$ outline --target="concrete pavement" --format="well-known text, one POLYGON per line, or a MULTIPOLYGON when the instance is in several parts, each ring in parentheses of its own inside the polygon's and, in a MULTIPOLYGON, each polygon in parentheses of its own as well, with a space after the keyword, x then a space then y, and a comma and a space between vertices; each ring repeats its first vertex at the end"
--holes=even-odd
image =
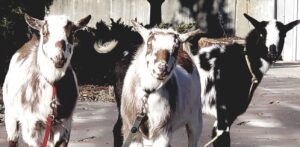
MULTIPOLYGON (((236 120, 231 129, 231 138, 233 147, 296 147, 300 146, 300 63, 288 63, 278 62, 269 71, 256 91, 252 101, 246 113, 242 115, 236 120)), ((71 138, 70 147, 109 147, 113 146, 113 139, 112 130, 115 120, 116 122, 117 111, 114 103, 92 102, 79 102, 74 113, 74 120, 71 138)), ((201 139, 201 147, 210 139, 212 124, 213 126, 214 119, 204 115, 204 122, 203 131, 201 139)), ((172 141, 172 147, 182 147, 187 146, 187 137, 184 129, 180 129, 175 134, 172 141)), ((5 130, 4 126, 0 126, 0 146, 7 146, 5 130)), ((24 146, 22 143, 20 147, 24 146)))

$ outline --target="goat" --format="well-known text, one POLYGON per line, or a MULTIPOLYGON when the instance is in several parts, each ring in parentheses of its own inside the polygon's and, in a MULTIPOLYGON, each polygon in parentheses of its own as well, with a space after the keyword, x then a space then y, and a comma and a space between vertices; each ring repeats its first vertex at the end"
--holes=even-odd
POLYGON ((100 62, 101 70, 102 68, 109 63, 114 63, 111 65, 109 65, 111 69, 109 74, 112 80, 111 83, 114 87, 115 98, 118 110, 118 118, 115 124, 113 129, 114 141, 114 147, 118 147, 122 146, 123 141, 123 137, 121 132, 122 124, 122 120, 120 114, 121 97, 125 75, 131 62, 133 59, 136 52, 138 48, 143 42, 142 37, 135 31, 133 31, 132 26, 125 25, 124 23, 120 22, 120 20, 116 21, 116 22, 112 20, 110 29, 103 22, 97 23, 97 29, 95 32, 97 39, 102 41, 97 41, 94 45, 94 49, 100 54, 102 59, 106 58, 108 62, 100 62), (109 43, 114 44, 118 41, 115 47, 112 47, 115 45, 109 45, 109 43), (105 65, 101 64, 101 63, 105 63, 105 65))
POLYGON ((52 146, 67 146, 70 136, 73 111, 78 97, 78 88, 76 76, 70 64, 71 59, 75 42, 74 34, 76 30, 80 29, 86 25, 91 19, 90 15, 80 20, 76 23, 69 20, 63 15, 49 15, 43 20, 39 20, 26 14, 25 17, 26 23, 31 27, 39 31, 39 36, 34 34, 32 38, 19 49, 13 56, 10 62, 9 69, 4 81, 3 90, 3 98, 5 109, 5 122, 9 145, 11 147, 18 145, 19 131, 20 127, 23 139, 29 146, 41 146, 43 134, 48 116, 54 113, 55 117, 54 125, 51 129, 49 144, 52 146), (57 108, 51 108, 50 103, 54 103, 57 108), (52 90, 54 84, 56 88, 56 95, 52 90))
POLYGON ((121 115, 123 123, 122 129, 124 137, 128 136, 132 125, 137 115, 142 113, 145 114, 138 131, 130 146, 143 146, 143 141, 148 140, 152 141, 153 146, 160 146, 169 147, 171 136, 175 130, 184 125, 186 126, 188 137, 188 147, 196 147, 202 131, 202 117, 200 91, 199 92, 200 85, 198 71, 189 53, 184 48, 184 42, 190 37, 198 33, 198 30, 189 32, 184 34, 180 34, 171 29, 161 29, 155 28, 148 30, 137 23, 133 21, 134 28, 139 32, 142 37, 144 42, 138 49, 126 73, 122 92, 121 105, 121 115), (142 100, 144 96, 148 99, 143 102, 148 107, 143 108, 142 100), (144 108, 147 111, 140 111, 144 108))
POLYGON ((200 75, 202 103, 202 112, 214 116, 216 119, 213 129, 212 137, 219 136, 217 140, 214 142, 214 146, 219 147, 225 147, 230 146, 230 127, 236 118, 240 115, 245 112, 252 98, 254 92, 256 88, 261 81, 264 75, 268 70, 271 64, 279 58, 283 48, 285 36, 287 32, 300 23, 300 20, 294 21, 286 25, 280 22, 274 20, 269 22, 265 21, 260 22, 245 13, 244 15, 254 27, 254 29, 250 31, 246 38, 245 47, 239 44, 221 45, 214 45, 200 49, 196 55, 193 58, 196 63, 200 75), (246 63, 249 61, 250 64, 246 63))

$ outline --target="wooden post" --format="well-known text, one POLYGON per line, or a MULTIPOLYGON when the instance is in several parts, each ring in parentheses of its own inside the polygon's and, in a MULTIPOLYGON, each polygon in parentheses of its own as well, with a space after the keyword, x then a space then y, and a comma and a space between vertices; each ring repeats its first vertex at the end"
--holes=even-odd
POLYGON ((161 9, 162 3, 166 0, 147 0, 150 4, 150 26, 152 27, 161 23, 162 19, 161 18, 162 13, 161 15, 161 9))

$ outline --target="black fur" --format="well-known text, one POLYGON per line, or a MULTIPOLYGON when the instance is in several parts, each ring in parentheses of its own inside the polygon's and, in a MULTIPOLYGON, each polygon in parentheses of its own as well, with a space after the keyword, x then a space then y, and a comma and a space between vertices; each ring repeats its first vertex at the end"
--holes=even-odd
MULTIPOLYGON (((259 69, 262 65, 261 58, 265 59, 271 65, 278 57, 275 58, 270 56, 268 49, 269 47, 265 46, 267 32, 265 28, 268 23, 264 21, 260 22, 257 21, 248 17, 250 21, 255 27, 248 35, 246 38, 245 51, 243 45, 235 44, 217 47, 209 52, 204 52, 194 57, 200 59, 200 68, 206 71, 213 70, 214 72, 214 79, 208 78, 207 85, 201 85, 206 87, 205 93, 208 93, 214 86, 216 93, 216 101, 210 101, 210 107, 216 104, 217 114, 217 126, 213 128, 212 138, 216 135, 216 129, 225 131, 214 143, 214 146, 219 147, 226 147, 230 146, 230 132, 226 132, 227 127, 230 127, 237 117, 246 111, 252 98, 253 93, 263 77, 263 73, 259 69), (246 53, 249 57, 251 67, 259 82, 253 86, 253 91, 249 94, 252 81, 252 76, 247 65, 245 58, 246 53), (214 66, 210 65, 211 59, 214 59, 214 66), (221 49, 225 50, 225 52, 221 53, 221 49)), ((280 40, 276 47, 281 54, 284 43, 284 39, 286 32, 284 30, 286 26, 277 21, 277 27, 280 32, 280 40)))
POLYGON ((65 76, 63 78, 56 82, 55 83, 57 90, 57 97, 60 105, 58 105, 57 112, 58 110, 57 118, 60 119, 65 118, 69 118, 71 115, 75 107, 78 95, 78 90, 76 86, 78 84, 75 82, 75 78, 72 72, 72 71, 71 67, 69 67, 66 72, 65 76))

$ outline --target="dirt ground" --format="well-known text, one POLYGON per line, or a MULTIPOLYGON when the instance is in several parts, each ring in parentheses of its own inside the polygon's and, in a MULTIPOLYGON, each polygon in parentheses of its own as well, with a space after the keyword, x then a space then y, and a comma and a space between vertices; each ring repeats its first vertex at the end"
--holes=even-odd
MULTIPOLYGON (((275 64, 269 71, 256 91, 252 101, 246 113, 242 115, 236 120, 231 129, 231 138, 233 147, 296 147, 300 146, 300 63, 285 63, 281 62, 275 64)), ((115 103, 101 100, 84 99, 79 101, 75 111, 73 120, 74 120, 71 138, 70 147, 109 147, 113 146, 113 140, 112 129, 117 117, 117 111, 115 103)), ((211 129, 214 121, 214 119, 204 115, 204 122, 202 135, 200 139, 200 146, 203 146, 210 138, 211 129)), ((172 147, 180 147, 187 146, 187 137, 184 129, 179 129, 174 135, 172 142, 172 147)), ((0 124, 0 146, 7 146, 5 128, 3 124, 0 124)), ((95 92, 100 90, 96 88, 95 92)), ((22 142, 20 147, 24 146, 22 142)))

